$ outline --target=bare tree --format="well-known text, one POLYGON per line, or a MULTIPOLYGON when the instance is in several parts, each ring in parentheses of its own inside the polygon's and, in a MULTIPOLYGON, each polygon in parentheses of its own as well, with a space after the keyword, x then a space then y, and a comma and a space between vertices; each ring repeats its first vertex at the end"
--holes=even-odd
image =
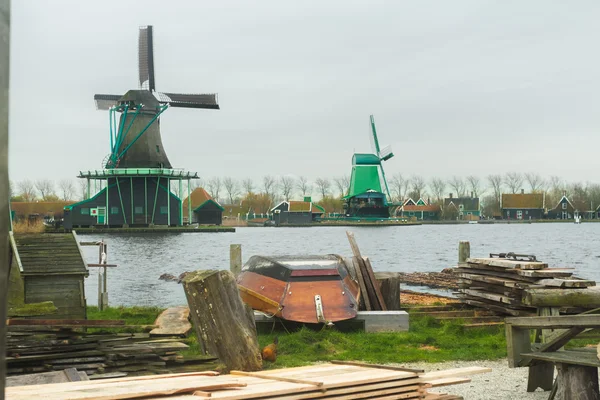
POLYGON ((420 176, 416 175, 413 175, 410 180, 411 192, 411 194, 414 198, 414 200, 417 200, 423 196, 424 196, 424 191, 426 187, 426 182, 424 178, 420 176))
POLYGON ((282 176, 280 179, 280 184, 281 192, 284 198, 284 200, 289 201, 292 196, 293 196, 294 180, 292 177, 286 176, 282 176))
POLYGON ((253 179, 248 178, 243 180, 242 181, 242 188, 243 188, 246 195, 247 195, 253 192, 254 184, 252 180, 253 179))
POLYGON ((83 200, 87 198, 87 186, 88 188, 87 180, 85 179, 80 179, 78 182, 79 187, 80 199, 83 200))
POLYGON ((523 176, 520 173, 516 172, 508 172, 505 176, 504 181, 507 186, 511 192, 512 193, 514 194, 518 192, 522 187, 524 180, 523 176))
POLYGON ((59 181, 59 187, 62 194, 62 200, 66 201, 71 200, 72 200, 74 191, 75 191, 75 188, 71 180, 67 179, 62 179, 64 180, 59 181))
POLYGON ((9 180, 9 199, 13 198, 15 195, 15 191, 14 193, 15 188, 14 183, 13 181, 9 180))
POLYGON ((336 187, 339 191, 340 195, 340 197, 344 197, 345 194, 349 187, 349 185, 346 185, 345 177, 336 177, 338 178, 334 178, 334 182, 336 186, 336 187))
POLYGON ((318 178, 317 178, 315 182, 315 183, 319 190, 322 196, 322 199, 326 197, 329 191, 331 185, 328 179, 318 178))
POLYGON ((536 193, 541 191, 544 189, 545 183, 544 179, 537 173, 525 173, 525 179, 529 185, 532 193, 536 193))
POLYGON ((276 188, 276 182, 275 178, 269 175, 263 177, 263 187, 264 193, 268 195, 272 202, 274 200, 276 188))
POLYGON ((229 198, 230 204, 234 204, 234 200, 239 194, 239 186, 237 181, 230 177, 226 177, 223 181, 223 185, 227 193, 229 198))
POLYGON ((29 180, 25 180, 18 183, 19 194, 23 199, 26 202, 30 202, 35 201, 35 200, 37 196, 35 185, 29 180))
POLYGON ((495 211, 499 211, 500 201, 501 200, 502 188, 503 179, 501 175, 492 175, 487 176, 488 181, 493 192, 494 197, 495 201, 494 208, 495 211))
POLYGON ((454 192, 455 194, 456 192, 456 197, 462 197, 464 196, 464 192, 466 187, 465 182, 462 178, 457 176, 453 176, 453 177, 449 179, 448 184, 454 192))
POLYGON ((405 178, 401 173, 396 173, 392 178, 390 182, 391 183, 392 191, 396 196, 397 201, 402 202, 407 194, 410 183, 410 180, 405 178))
POLYGON ((560 192, 564 189, 565 185, 561 178, 555 175, 550 177, 549 182, 549 186, 550 190, 556 192, 560 192))
POLYGON ((445 195, 446 184, 443 179, 437 178, 432 178, 429 186, 430 186, 432 193, 435 196, 437 204, 441 204, 443 199, 444 193, 445 195))
POLYGON ((311 185, 309 184, 308 179, 304 176, 300 176, 298 179, 298 188, 301 192, 304 197, 308 193, 310 193, 311 189, 311 185))
POLYGON ((469 188, 472 193, 473 197, 477 197, 476 198, 480 197, 481 186, 481 182, 479 177, 472 175, 470 175, 466 177, 466 178, 469 188))
POLYGON ((222 185, 221 179, 218 177, 214 177, 210 179, 209 179, 207 183, 207 187, 210 194, 218 203, 219 200, 219 196, 222 185))
POLYGON ((46 201, 54 195, 54 186, 53 182, 47 179, 38 179, 40 180, 36 180, 35 185, 36 188, 39 192, 42 198, 42 201, 46 201))

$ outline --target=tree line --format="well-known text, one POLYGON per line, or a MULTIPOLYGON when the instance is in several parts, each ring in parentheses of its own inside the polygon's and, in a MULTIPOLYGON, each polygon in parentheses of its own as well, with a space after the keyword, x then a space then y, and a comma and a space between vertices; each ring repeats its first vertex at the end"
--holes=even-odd
MULTIPOLYGON (((545 193, 547 208, 553 208, 565 194, 580 211, 595 210, 600 204, 600 185, 588 182, 568 182, 557 176, 543 177, 537 173, 509 172, 505 174, 491 174, 482 178, 476 175, 454 176, 445 179, 438 177, 426 178, 420 175, 407 175, 396 173, 390 177, 388 183, 391 200, 398 203, 410 198, 416 201, 421 198, 430 203, 443 206, 443 199, 449 196, 451 192, 454 197, 478 197, 483 208, 483 214, 489 216, 500 211, 501 197, 503 193, 545 193)), ((304 176, 295 177, 289 175, 279 176, 265 175, 261 179, 222 177, 215 176, 191 181, 189 190, 202 187, 215 199, 223 204, 239 204, 244 201, 254 211, 263 213, 282 200, 299 200, 308 196, 315 197, 328 212, 342 212, 342 199, 349 189, 350 179, 347 175, 332 178, 322 177, 311 180, 304 176)), ((56 182, 46 179, 34 180, 24 180, 16 183, 10 182, 11 201, 74 201, 84 199, 87 193, 87 183, 85 179, 78 180, 78 185, 67 179, 56 182)), ((183 184, 183 193, 179 193, 179 183, 173 180, 171 190, 181 198, 186 198, 188 187, 183 184)), ((103 182, 99 181, 95 188, 92 183, 91 194, 102 189, 103 182)))

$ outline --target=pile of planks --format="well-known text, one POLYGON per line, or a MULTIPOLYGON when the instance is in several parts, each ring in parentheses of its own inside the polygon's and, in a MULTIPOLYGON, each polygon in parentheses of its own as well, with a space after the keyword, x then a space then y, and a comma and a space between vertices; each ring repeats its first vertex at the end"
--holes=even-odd
POLYGON ((205 372, 147 377, 113 379, 101 381, 76 382, 45 385, 14 387, 7 388, 7 399, 16 400, 38 399, 42 397, 48 400, 69 399, 122 400, 140 398, 155 399, 167 397, 176 399, 206 397, 226 400, 243 399, 341 399, 345 398, 362 399, 403 399, 458 400, 463 399, 458 396, 428 392, 428 388, 436 388, 456 384, 470 382, 469 376, 489 372, 489 368, 472 367, 426 373, 416 370, 348 362, 337 362, 304 367, 255 372, 232 371, 227 375, 205 372))
MULTIPOLYGON (((374 311, 387 311, 388 309, 381 290, 380 284, 377 280, 373 271, 370 260, 366 257, 362 256, 355 239, 353 232, 347 231, 347 235, 353 254, 352 263, 356 278, 359 284, 360 290, 360 299, 359 310, 374 311)), ((398 300, 399 298, 399 284, 398 286, 398 300)))
POLYGON ((459 277, 458 297, 466 304, 486 308, 506 315, 519 316, 535 314, 536 308, 526 301, 528 290, 537 289, 580 289, 595 286, 595 282, 574 277, 571 269, 549 268, 547 263, 538 261, 533 258, 525 260, 515 257, 492 257, 490 254, 490 258, 468 258, 465 263, 462 263, 452 271, 459 277))
POLYGON ((215 368, 214 357, 183 357, 177 353, 190 347, 176 337, 163 337, 157 340, 146 333, 121 333, 107 332, 106 327, 130 328, 122 321, 66 320, 25 320, 9 319, 6 338, 7 344, 6 357, 8 376, 53 371, 61 371, 72 367, 89 374, 91 379, 117 376, 162 373, 211 369, 215 368), (93 328, 97 331, 103 329, 105 332, 92 333, 85 332, 82 328, 93 328))

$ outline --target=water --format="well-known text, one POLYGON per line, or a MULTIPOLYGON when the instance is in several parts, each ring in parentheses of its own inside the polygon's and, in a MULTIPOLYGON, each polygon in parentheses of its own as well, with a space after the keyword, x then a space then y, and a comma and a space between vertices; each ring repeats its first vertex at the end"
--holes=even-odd
MULTIPOLYGON (((536 224, 495 224, 435 225, 375 227, 238 228, 236 233, 127 234, 80 235, 81 240, 105 240, 108 244, 108 262, 118 264, 118 268, 110 268, 108 276, 109 301, 111 305, 170 306, 186 303, 182 287, 177 283, 158 280, 160 274, 169 273, 177 276, 182 272, 200 269, 229 269, 229 244, 242 244, 243 261, 256 254, 274 255, 291 254, 323 254, 334 253, 349 256, 351 252, 345 233, 348 228, 354 232, 363 255, 370 257, 375 271, 420 272, 436 271, 456 265, 458 242, 462 240, 470 241, 472 257, 486 257, 489 253, 510 252, 533 254, 553 267, 574 267, 577 275, 587 279, 600 280, 600 223, 584 223, 579 225, 567 223, 540 223, 536 224)), ((96 305, 97 273, 93 268, 86 282, 88 304, 96 305)), ((89 262, 97 262, 97 247, 83 247, 89 262)))

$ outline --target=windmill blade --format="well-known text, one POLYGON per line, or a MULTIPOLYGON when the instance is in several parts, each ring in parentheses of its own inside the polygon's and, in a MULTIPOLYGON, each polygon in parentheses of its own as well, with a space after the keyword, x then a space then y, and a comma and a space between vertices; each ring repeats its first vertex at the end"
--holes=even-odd
POLYGON ((380 149, 376 131, 374 117, 373 115, 370 115, 370 121, 372 133, 371 140, 372 149, 375 154, 379 157, 380 157, 380 149))
POLYGON ((121 95, 99 94, 94 94, 94 102, 95 100, 97 110, 108 110, 118 104, 118 100, 123 96, 121 95))
POLYGON ((154 92, 155 97, 159 100, 159 102, 168 104, 173 107, 192 108, 219 109, 217 94, 180 94, 174 93, 154 92))
POLYGON ((152 26, 139 27, 138 58, 139 84, 140 89, 154 91, 155 89, 154 65, 153 56, 153 33, 152 26))

